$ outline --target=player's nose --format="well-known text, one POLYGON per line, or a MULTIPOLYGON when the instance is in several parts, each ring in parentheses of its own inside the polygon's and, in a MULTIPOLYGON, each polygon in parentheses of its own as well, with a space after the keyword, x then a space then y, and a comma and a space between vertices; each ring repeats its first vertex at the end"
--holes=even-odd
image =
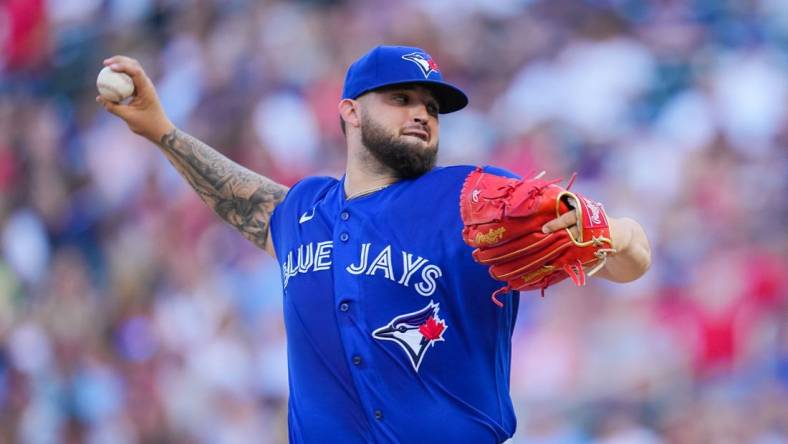
POLYGON ((429 113, 426 104, 419 104, 413 107, 412 116, 413 121, 421 124, 427 126, 429 123, 430 114, 429 113))
POLYGON ((411 118, 409 126, 419 127, 425 131, 429 132, 431 129, 430 120, 430 116, 425 107, 423 106, 414 106, 411 112, 411 118))

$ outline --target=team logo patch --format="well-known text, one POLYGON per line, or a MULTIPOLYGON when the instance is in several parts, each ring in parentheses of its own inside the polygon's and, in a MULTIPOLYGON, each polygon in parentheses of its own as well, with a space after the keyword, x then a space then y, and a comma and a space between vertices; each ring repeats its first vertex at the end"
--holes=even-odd
POLYGON ((438 72, 440 71, 436 62, 431 58, 427 59, 423 53, 414 52, 402 56, 402 60, 403 59, 410 61, 414 63, 419 67, 426 78, 434 72, 438 72))
POLYGON ((397 316, 385 326, 377 329, 371 335, 376 339, 396 342, 406 353, 415 371, 418 372, 419 367, 427 351, 437 342, 444 341, 443 335, 447 327, 443 319, 438 316, 439 304, 431 301, 426 307, 418 311, 397 316))

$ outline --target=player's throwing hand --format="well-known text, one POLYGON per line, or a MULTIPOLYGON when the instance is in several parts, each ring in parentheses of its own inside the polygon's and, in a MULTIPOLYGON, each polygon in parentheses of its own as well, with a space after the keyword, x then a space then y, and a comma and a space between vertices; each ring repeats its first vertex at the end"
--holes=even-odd
POLYGON ((96 97, 96 101, 102 104, 106 110, 122 118, 133 132, 147 138, 155 143, 159 142, 162 136, 172 130, 174 126, 167 117, 157 95, 154 85, 144 71, 141 65, 137 60, 124 56, 116 55, 103 61, 104 66, 110 67, 113 71, 125 73, 132 78, 134 85, 134 93, 131 100, 128 104, 113 103, 99 96, 96 97))

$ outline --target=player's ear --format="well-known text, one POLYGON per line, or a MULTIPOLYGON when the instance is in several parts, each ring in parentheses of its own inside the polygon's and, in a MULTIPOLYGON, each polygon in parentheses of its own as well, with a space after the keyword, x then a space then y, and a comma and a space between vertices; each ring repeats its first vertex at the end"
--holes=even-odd
POLYGON ((338 106, 338 110, 341 117, 347 126, 355 127, 357 128, 360 126, 359 105, 357 101, 350 99, 344 99, 339 102, 338 106))

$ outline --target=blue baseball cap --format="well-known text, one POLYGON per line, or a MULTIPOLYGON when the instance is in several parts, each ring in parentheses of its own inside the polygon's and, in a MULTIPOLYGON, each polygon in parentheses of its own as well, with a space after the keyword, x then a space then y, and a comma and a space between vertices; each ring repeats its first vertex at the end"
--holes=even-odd
POLYGON ((432 90, 439 104, 441 114, 450 113, 464 108, 468 103, 468 99, 464 92, 455 86, 443 81, 439 68, 430 55, 420 48, 399 46, 378 46, 354 62, 347 71, 342 95, 342 99, 355 99, 366 93, 386 86, 410 84, 420 84, 432 90))

